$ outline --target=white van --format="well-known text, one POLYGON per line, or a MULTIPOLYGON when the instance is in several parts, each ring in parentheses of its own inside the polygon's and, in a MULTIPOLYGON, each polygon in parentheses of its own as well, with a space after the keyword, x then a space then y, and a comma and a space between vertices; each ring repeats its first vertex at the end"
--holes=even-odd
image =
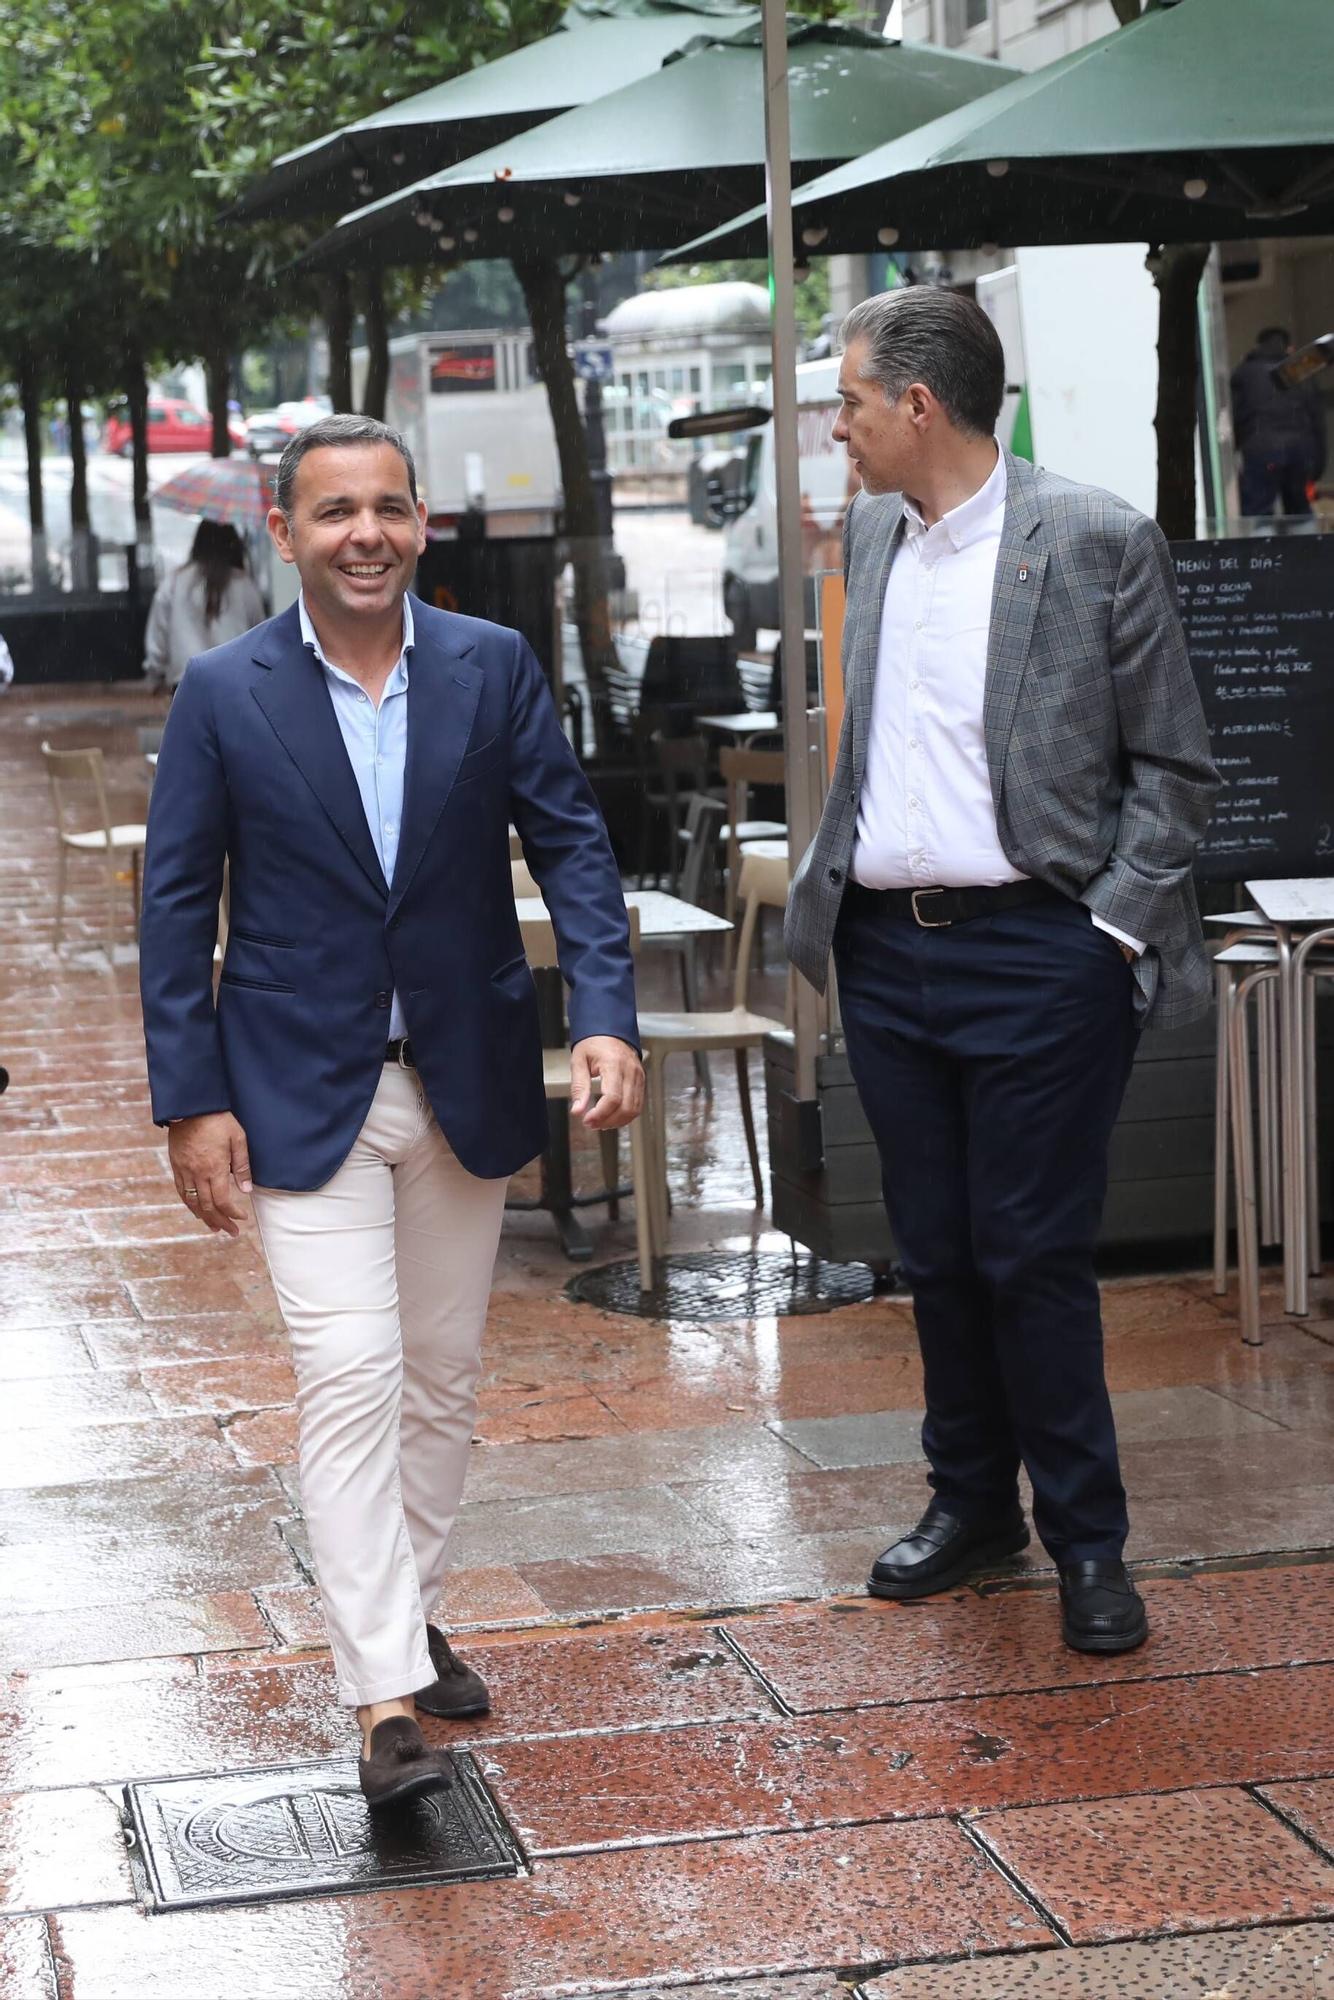
MULTIPOLYGON (((773 429, 772 421, 756 431, 749 440, 744 470, 725 532, 723 562, 724 607, 741 650, 754 648, 759 628, 779 628, 778 544, 773 429)), ((839 405, 837 386, 839 362, 837 357, 797 365, 798 434, 804 576, 809 577, 822 570, 840 568, 843 515, 859 484, 844 447, 831 436, 839 405)), ((761 400, 771 405, 771 387, 766 384, 761 400)))

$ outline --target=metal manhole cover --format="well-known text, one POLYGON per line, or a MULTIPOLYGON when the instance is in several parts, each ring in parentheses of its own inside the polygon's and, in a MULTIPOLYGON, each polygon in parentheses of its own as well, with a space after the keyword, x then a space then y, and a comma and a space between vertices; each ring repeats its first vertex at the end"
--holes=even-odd
POLYGON ((397 1813, 371 1814, 364 1803, 354 1759, 131 1784, 124 1787, 131 1841, 144 1903, 156 1910, 285 1899, 318 1893, 517 1876, 523 1866, 521 1853, 468 1753, 453 1753, 457 1781, 449 1791, 426 1796, 397 1813))
POLYGON ((797 1261, 779 1252, 739 1252, 711 1251, 668 1256, 656 1264, 654 1290, 641 1293, 637 1261, 601 1265, 570 1280, 565 1289, 567 1296, 612 1312, 657 1319, 705 1320, 819 1313, 869 1300, 881 1286, 866 1264, 833 1264, 813 1258, 797 1261))

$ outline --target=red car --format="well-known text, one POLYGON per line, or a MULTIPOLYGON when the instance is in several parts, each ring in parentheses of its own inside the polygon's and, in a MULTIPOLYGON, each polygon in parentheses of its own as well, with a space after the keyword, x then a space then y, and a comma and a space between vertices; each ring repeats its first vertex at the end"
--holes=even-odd
MULTIPOLYGON (((150 453, 209 452, 211 437, 211 418, 208 412, 179 399, 151 397, 148 408, 148 449, 150 453)), ((126 457, 132 456, 132 433, 127 410, 122 406, 108 418, 104 435, 104 447, 108 452, 126 457)), ((244 427, 235 417, 229 417, 228 427, 233 446, 244 446, 246 439, 244 427)))

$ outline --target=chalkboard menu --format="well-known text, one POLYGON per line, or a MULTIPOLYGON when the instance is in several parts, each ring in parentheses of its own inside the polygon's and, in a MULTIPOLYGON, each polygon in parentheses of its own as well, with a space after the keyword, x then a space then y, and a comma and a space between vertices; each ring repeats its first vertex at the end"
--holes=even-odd
POLYGON ((1172 548, 1186 637, 1222 784, 1195 869, 1200 879, 1234 880, 1334 874, 1334 544, 1317 535, 1173 544, 1172 548))

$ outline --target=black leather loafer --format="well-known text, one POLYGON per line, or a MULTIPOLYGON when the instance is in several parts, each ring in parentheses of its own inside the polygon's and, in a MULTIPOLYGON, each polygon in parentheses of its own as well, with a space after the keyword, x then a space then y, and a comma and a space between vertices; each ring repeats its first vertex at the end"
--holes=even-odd
POLYGON ((414 1699, 418 1707, 431 1715, 448 1719, 460 1719, 487 1714, 490 1708, 489 1693, 481 1677, 457 1658, 444 1634, 429 1623, 426 1628, 428 1646, 437 1677, 430 1685, 415 1694, 414 1699))
POLYGON ((1083 1652, 1105 1654, 1129 1651, 1143 1644, 1149 1633, 1146 1610, 1121 1560, 1085 1560, 1059 1569, 1063 1637, 1066 1646, 1083 1652))
POLYGON ((452 1787, 454 1772, 447 1754, 429 1748, 416 1722, 405 1716, 392 1716, 375 1725, 370 1736, 370 1756, 358 1758, 360 1785, 371 1809, 379 1809, 452 1787))
POLYGON ((886 1599, 907 1600, 939 1593, 1027 1547, 1030 1535, 1021 1509, 1017 1506, 1002 1516, 964 1519, 939 1500, 933 1500, 915 1528, 883 1553, 873 1566, 867 1585, 869 1593, 886 1599))

